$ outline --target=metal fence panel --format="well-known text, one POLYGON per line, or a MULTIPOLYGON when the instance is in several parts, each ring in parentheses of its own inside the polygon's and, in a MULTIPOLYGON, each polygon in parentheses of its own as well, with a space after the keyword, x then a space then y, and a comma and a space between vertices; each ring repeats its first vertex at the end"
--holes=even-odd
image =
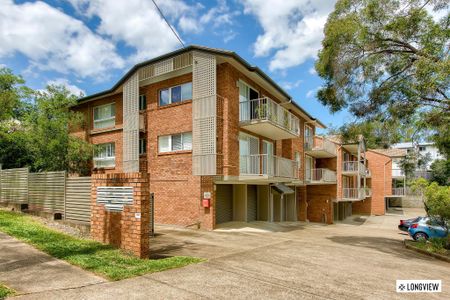
POLYGON ((0 170, 0 202, 17 203, 28 203, 28 168, 18 168, 16 169, 12 169, 0 170))
POLYGON ((66 204, 65 219, 68 220, 84 223, 90 223, 91 213, 91 177, 68 177, 66 183, 66 204))
POLYGON ((65 182, 66 177, 64 170, 59 172, 54 172, 32 173, 29 174, 29 192, 29 202, 30 208, 35 209, 52 212, 64 213, 65 182))

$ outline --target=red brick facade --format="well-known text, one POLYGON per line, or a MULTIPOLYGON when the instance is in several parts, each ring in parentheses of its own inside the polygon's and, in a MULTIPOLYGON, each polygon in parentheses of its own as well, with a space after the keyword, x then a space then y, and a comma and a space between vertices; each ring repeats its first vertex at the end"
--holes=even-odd
MULTIPOLYGON (((159 90, 192 81, 192 72, 150 84, 140 88, 140 95, 146 95, 147 109, 141 112, 145 117, 146 129, 139 135, 147 140, 146 153, 140 156, 140 171, 148 177, 148 192, 153 192, 155 197, 155 223, 173 224, 211 229, 215 228, 215 191, 214 178, 210 176, 192 176, 192 151, 181 151, 165 153, 158 153, 158 136, 188 132, 192 131, 192 100, 159 107, 159 90), (213 195, 210 208, 202 208, 201 201, 204 192, 209 192, 213 195)), ((260 148, 264 139, 274 143, 275 155, 294 160, 296 151, 300 153, 299 180, 303 182, 305 171, 304 134, 305 118, 292 111, 300 120, 300 138, 275 141, 247 132, 239 127, 239 89, 236 82, 243 80, 257 90, 261 97, 269 97, 277 102, 282 102, 269 92, 229 63, 225 62, 217 65, 218 118, 217 123, 217 175, 235 177, 239 176, 239 132, 245 132, 260 138, 260 148)), ((97 172, 100 173, 122 173, 122 92, 80 104, 74 110, 82 112, 86 117, 85 127, 73 131, 74 135, 84 138, 93 144, 115 142, 115 167, 97 172), (93 107, 112 102, 116 102, 116 127, 102 130, 93 130, 93 107)), ((299 220, 305 221, 333 223, 333 201, 342 198, 342 178, 341 173, 343 152, 338 144, 338 156, 333 158, 316 159, 314 168, 327 168, 337 172, 337 184, 300 186, 296 188, 297 194, 297 215, 299 220)), ((374 194, 372 199, 354 205, 355 209, 362 212, 378 214, 384 212, 384 207, 379 204, 380 198, 374 194)), ((118 216, 112 214, 108 216, 114 224, 119 223, 118 216)), ((376 189, 380 189, 380 182, 372 177, 372 184, 376 189)), ((378 168, 379 162, 370 163, 370 168, 378 168)), ((380 176, 378 171, 372 171, 373 176, 380 176)), ((310 122, 310 126, 315 133, 315 125, 310 122)), ((116 242, 114 235, 110 241, 116 242)))
POLYGON ((113 174, 96 174, 92 175, 91 211, 91 237, 100 242, 114 245, 139 257, 146 259, 149 255, 150 214, 150 199, 148 177, 146 173, 117 173, 113 174), (97 204, 97 186, 128 186, 133 187, 133 205, 125 205, 122 212, 112 212, 105 209, 104 204, 97 204))

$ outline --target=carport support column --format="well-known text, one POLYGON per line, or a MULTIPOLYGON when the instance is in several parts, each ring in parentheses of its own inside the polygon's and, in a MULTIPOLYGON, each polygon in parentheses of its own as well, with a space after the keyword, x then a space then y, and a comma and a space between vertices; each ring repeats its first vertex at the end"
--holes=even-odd
POLYGON ((148 173, 135 173, 96 174, 92 175, 91 202, 91 237, 95 240, 107 244, 111 244, 131 253, 141 258, 148 258, 149 254, 150 212, 150 201, 148 173), (123 211, 115 212, 109 211, 105 209, 105 204, 97 204, 97 186, 112 186, 117 187, 124 186, 133 187, 133 204, 129 205, 124 205, 123 211))

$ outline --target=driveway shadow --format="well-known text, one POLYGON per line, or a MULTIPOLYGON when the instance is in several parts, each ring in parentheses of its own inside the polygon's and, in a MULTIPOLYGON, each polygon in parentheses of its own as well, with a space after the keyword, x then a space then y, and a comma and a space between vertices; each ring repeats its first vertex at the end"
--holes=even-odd
POLYGON ((381 237, 372 237, 368 236, 364 237, 358 236, 333 236, 331 237, 327 237, 331 242, 347 245, 369 249, 375 250, 383 253, 396 256, 400 258, 406 259, 417 258, 424 260, 432 260, 432 258, 420 254, 405 248, 402 241, 397 239, 381 237))

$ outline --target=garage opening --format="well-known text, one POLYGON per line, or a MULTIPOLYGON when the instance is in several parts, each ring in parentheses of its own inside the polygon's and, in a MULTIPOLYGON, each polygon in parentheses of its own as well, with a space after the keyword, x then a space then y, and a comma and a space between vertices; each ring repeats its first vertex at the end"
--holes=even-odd
POLYGON ((219 224, 227 222, 231 222, 233 219, 233 185, 217 185, 216 188, 216 224, 219 224))

